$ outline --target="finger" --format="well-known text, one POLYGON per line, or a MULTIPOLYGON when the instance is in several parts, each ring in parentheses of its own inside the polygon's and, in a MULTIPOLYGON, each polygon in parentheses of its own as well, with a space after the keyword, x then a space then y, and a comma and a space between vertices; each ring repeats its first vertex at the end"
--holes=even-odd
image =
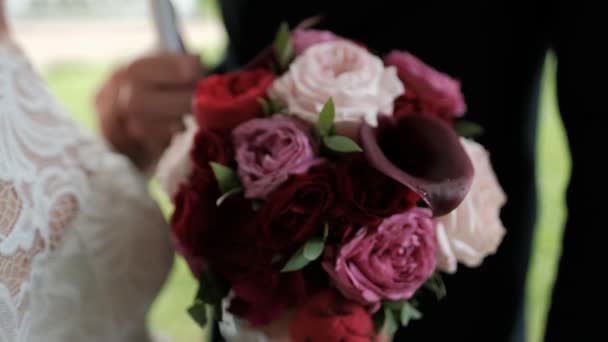
POLYGON ((131 118, 139 120, 165 121, 180 118, 185 114, 191 112, 192 100, 194 89, 189 87, 188 88, 170 89, 147 88, 137 84, 131 83, 121 85, 120 92, 117 101, 117 108, 131 118))
POLYGON ((155 150, 167 148, 174 134, 184 129, 183 128, 183 121, 179 120, 163 121, 144 121, 131 119, 127 121, 127 127, 128 135, 134 140, 138 141, 138 143, 147 147, 147 149, 157 151, 155 150))
POLYGON ((184 129, 183 122, 179 121, 167 125, 157 126, 157 128, 149 128, 149 133, 151 132, 147 139, 142 142, 146 149, 149 158, 154 164, 159 159, 165 150, 169 147, 174 136, 184 129))
POLYGON ((147 83, 151 83, 161 85, 176 85, 193 83, 202 75, 203 69, 199 57, 194 55, 174 54, 166 54, 143 57, 130 64, 127 68, 128 77, 136 82, 147 83))
POLYGON ((106 114, 111 112, 115 105, 116 99, 117 98, 120 85, 125 81, 126 77, 126 72, 125 68, 120 68, 113 72, 111 76, 107 79, 97 91, 94 98, 94 102, 97 113, 101 115, 106 114))

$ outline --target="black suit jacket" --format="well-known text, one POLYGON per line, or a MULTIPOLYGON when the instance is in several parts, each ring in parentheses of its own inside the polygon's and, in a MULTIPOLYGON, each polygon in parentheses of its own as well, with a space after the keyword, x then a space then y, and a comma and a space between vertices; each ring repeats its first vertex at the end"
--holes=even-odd
POLYGON ((560 107, 570 140, 574 164, 573 179, 569 194, 570 219, 566 231, 567 237, 550 320, 548 341, 556 341, 572 332, 590 332, 588 319, 570 314, 572 309, 587 310, 587 304, 577 299, 585 289, 580 281, 594 272, 598 256, 594 252, 597 241, 580 227, 594 227, 601 221, 599 203, 606 186, 592 180, 607 169, 594 164, 597 156, 588 152, 606 144, 600 140, 604 129, 598 121, 608 113, 602 99, 606 90, 606 53, 600 50, 608 32, 596 1, 477 1, 395 0, 343 1, 321 0, 221 0, 221 7, 230 42, 223 70, 234 69, 246 63, 271 42, 280 23, 285 20, 292 26, 309 17, 321 15, 320 27, 362 42, 378 53, 385 53, 393 49, 409 50, 434 67, 460 79, 469 110, 467 118, 483 125, 486 133, 480 140, 489 150, 500 181, 510 200, 501 215, 508 232, 498 255, 488 258, 483 268, 471 270, 461 267, 456 275, 447 277, 448 297, 443 302, 423 309, 426 317, 397 335, 397 340, 418 341, 508 341, 512 338, 523 340, 524 332, 523 304, 527 270, 536 212, 535 155, 539 83, 547 48, 554 48, 559 60, 559 85, 560 107))

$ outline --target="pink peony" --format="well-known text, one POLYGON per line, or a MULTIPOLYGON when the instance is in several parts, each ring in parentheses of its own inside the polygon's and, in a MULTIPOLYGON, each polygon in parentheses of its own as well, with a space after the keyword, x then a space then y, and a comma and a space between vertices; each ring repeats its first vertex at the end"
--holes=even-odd
POLYGON ((308 48, 314 45, 321 43, 335 41, 344 39, 328 31, 316 30, 308 29, 297 29, 292 32, 292 39, 294 46, 294 54, 297 56, 301 54, 308 48))
POLYGON ((394 100, 404 92, 403 86, 397 75, 396 67, 385 67, 382 60, 365 49, 349 41, 334 41, 317 44, 307 49, 292 62, 288 71, 275 81, 269 90, 270 97, 284 103, 290 113, 306 121, 315 124, 318 120, 319 112, 331 96, 336 108, 335 121, 338 126, 348 124, 358 127, 364 120, 373 126, 377 125, 378 115, 392 115, 394 100))
POLYGON ((405 89, 405 95, 398 100, 395 109, 395 115, 399 116, 414 113, 429 114, 438 116, 445 119, 450 119, 461 116, 465 113, 467 109, 463 94, 461 92, 460 83, 456 80, 447 75, 440 72, 427 65, 415 56, 407 52, 393 51, 384 58, 385 64, 397 67, 399 79, 404 83, 405 89))
POLYGON ((238 172, 245 189, 245 197, 250 198, 264 198, 281 184, 287 180, 289 175, 306 173, 311 166, 318 164, 321 160, 316 157, 315 150, 308 135, 305 131, 305 126, 295 119, 282 115, 276 115, 270 118, 251 120, 237 127, 233 133, 233 138, 238 166, 238 172))
POLYGON ((433 273, 436 263, 437 244, 435 231, 436 227, 431 217, 431 211, 423 208, 413 208, 403 213, 392 216, 384 220, 377 229, 365 228, 361 229, 353 239, 341 246, 337 253, 327 253, 323 266, 332 279, 334 285, 346 297, 369 307, 372 311, 376 311, 380 306, 382 300, 398 300, 411 298, 416 291, 433 273))

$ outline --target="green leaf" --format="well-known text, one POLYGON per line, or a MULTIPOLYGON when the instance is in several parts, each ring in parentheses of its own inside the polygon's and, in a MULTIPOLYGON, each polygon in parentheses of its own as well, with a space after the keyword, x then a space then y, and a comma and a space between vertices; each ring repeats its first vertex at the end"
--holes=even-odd
POLYGON ((402 307, 401 309, 400 316, 400 321, 402 326, 405 327, 408 325, 411 320, 418 320, 422 318, 422 314, 411 304, 409 302, 405 302, 402 307))
POLYGON ((325 223, 323 232, 322 236, 312 238, 303 245, 288 261, 281 271, 282 272, 289 272, 299 270, 307 266, 310 262, 314 261, 319 258, 322 254, 324 250, 325 246, 325 242, 327 238, 329 229, 329 224, 325 223))
POLYGON ((270 115, 271 113, 272 115, 269 101, 262 97, 258 97, 256 101, 260 104, 265 115, 270 115))
POLYGON ((304 246, 298 250, 288 261, 281 271, 282 272, 290 272, 299 270, 303 268, 310 263, 310 260, 305 257, 304 254, 304 246))
POLYGON ((213 273, 208 271, 203 273, 200 277, 199 282, 199 288, 197 293, 196 300, 199 300, 205 303, 214 305, 221 304, 222 299, 228 295, 229 290, 229 286, 220 278, 213 273))
POLYGON ((215 177, 222 192, 224 194, 236 188, 241 187, 239 179, 236 173, 230 168, 215 162, 209 162, 215 177))
POLYGON ((243 188, 239 187, 237 187, 226 192, 216 200, 216 205, 219 207, 225 200, 233 195, 240 193, 243 191, 243 188))
POLYGON ((286 107, 281 101, 277 100, 270 100, 269 103, 270 108, 271 112, 270 115, 272 114, 276 114, 282 112, 286 107))
POLYGON ((397 301, 389 301, 384 303, 384 306, 389 308, 392 310, 397 311, 401 311, 402 308, 405 303, 407 303, 407 301, 405 300, 399 300, 397 301))
POLYGON ((469 121, 464 120, 460 120, 454 123, 454 127, 457 133, 461 136, 468 138, 473 138, 478 137, 483 134, 484 130, 482 126, 476 123, 469 121))
POLYGON ((384 329, 385 319, 386 319, 385 310, 378 310, 372 317, 375 329, 378 333, 384 329))
POLYGON ((447 290, 445 284, 441 275, 439 272, 435 272, 426 282, 423 286, 435 294, 437 300, 443 299, 447 294, 447 290))
POLYGON ((285 109, 285 106, 281 101, 273 99, 268 99, 261 97, 257 97, 257 101, 261 106, 265 116, 270 116, 274 114, 278 114, 279 113, 285 109))
POLYGON ((363 151, 360 146, 348 137, 335 135, 336 136, 325 136, 323 139, 324 145, 329 149, 336 152, 343 153, 361 152, 363 151))
POLYGON ((323 231, 323 235, 320 237, 314 238, 307 242, 304 246, 303 254, 309 261, 313 261, 317 259, 321 256, 323 252, 325 247, 325 243, 329 232, 329 224, 325 223, 323 231))
POLYGON ((206 304, 199 300, 197 300, 187 311, 192 319, 200 326, 203 327, 207 324, 207 317, 206 304))
POLYGON ((387 334, 392 337, 396 332, 397 331, 399 326, 393 312, 390 308, 386 307, 384 308, 385 314, 385 325, 387 334))
POLYGON ((275 37, 273 48, 278 61, 281 68, 285 69, 293 56, 293 43, 291 40, 291 33, 289 27, 287 23, 283 22, 280 26, 275 37))
POLYGON ((259 211, 262 207, 264 203, 262 200, 252 200, 252 207, 253 211, 259 211))
POLYGON ((309 241, 304 245, 303 254, 303 255, 307 260, 312 261, 316 260, 318 258, 322 255, 325 245, 325 240, 324 242, 321 238, 317 238, 309 241))
POLYGON ((324 137, 329 135, 334 125, 335 113, 335 108, 332 97, 327 101, 320 112, 318 121, 316 127, 318 132, 320 136, 324 137))

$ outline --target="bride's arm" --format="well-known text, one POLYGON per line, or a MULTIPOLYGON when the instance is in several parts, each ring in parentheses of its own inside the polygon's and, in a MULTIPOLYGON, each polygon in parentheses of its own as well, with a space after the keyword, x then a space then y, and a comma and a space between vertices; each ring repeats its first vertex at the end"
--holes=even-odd
POLYGON ((140 58, 128 65, 117 68, 104 83, 98 92, 95 101, 102 133, 116 150, 126 155, 141 169, 147 171, 155 164, 161 154, 169 144, 172 135, 183 128, 182 116, 190 111, 195 82, 203 73, 199 58, 195 56, 160 53, 140 58))

